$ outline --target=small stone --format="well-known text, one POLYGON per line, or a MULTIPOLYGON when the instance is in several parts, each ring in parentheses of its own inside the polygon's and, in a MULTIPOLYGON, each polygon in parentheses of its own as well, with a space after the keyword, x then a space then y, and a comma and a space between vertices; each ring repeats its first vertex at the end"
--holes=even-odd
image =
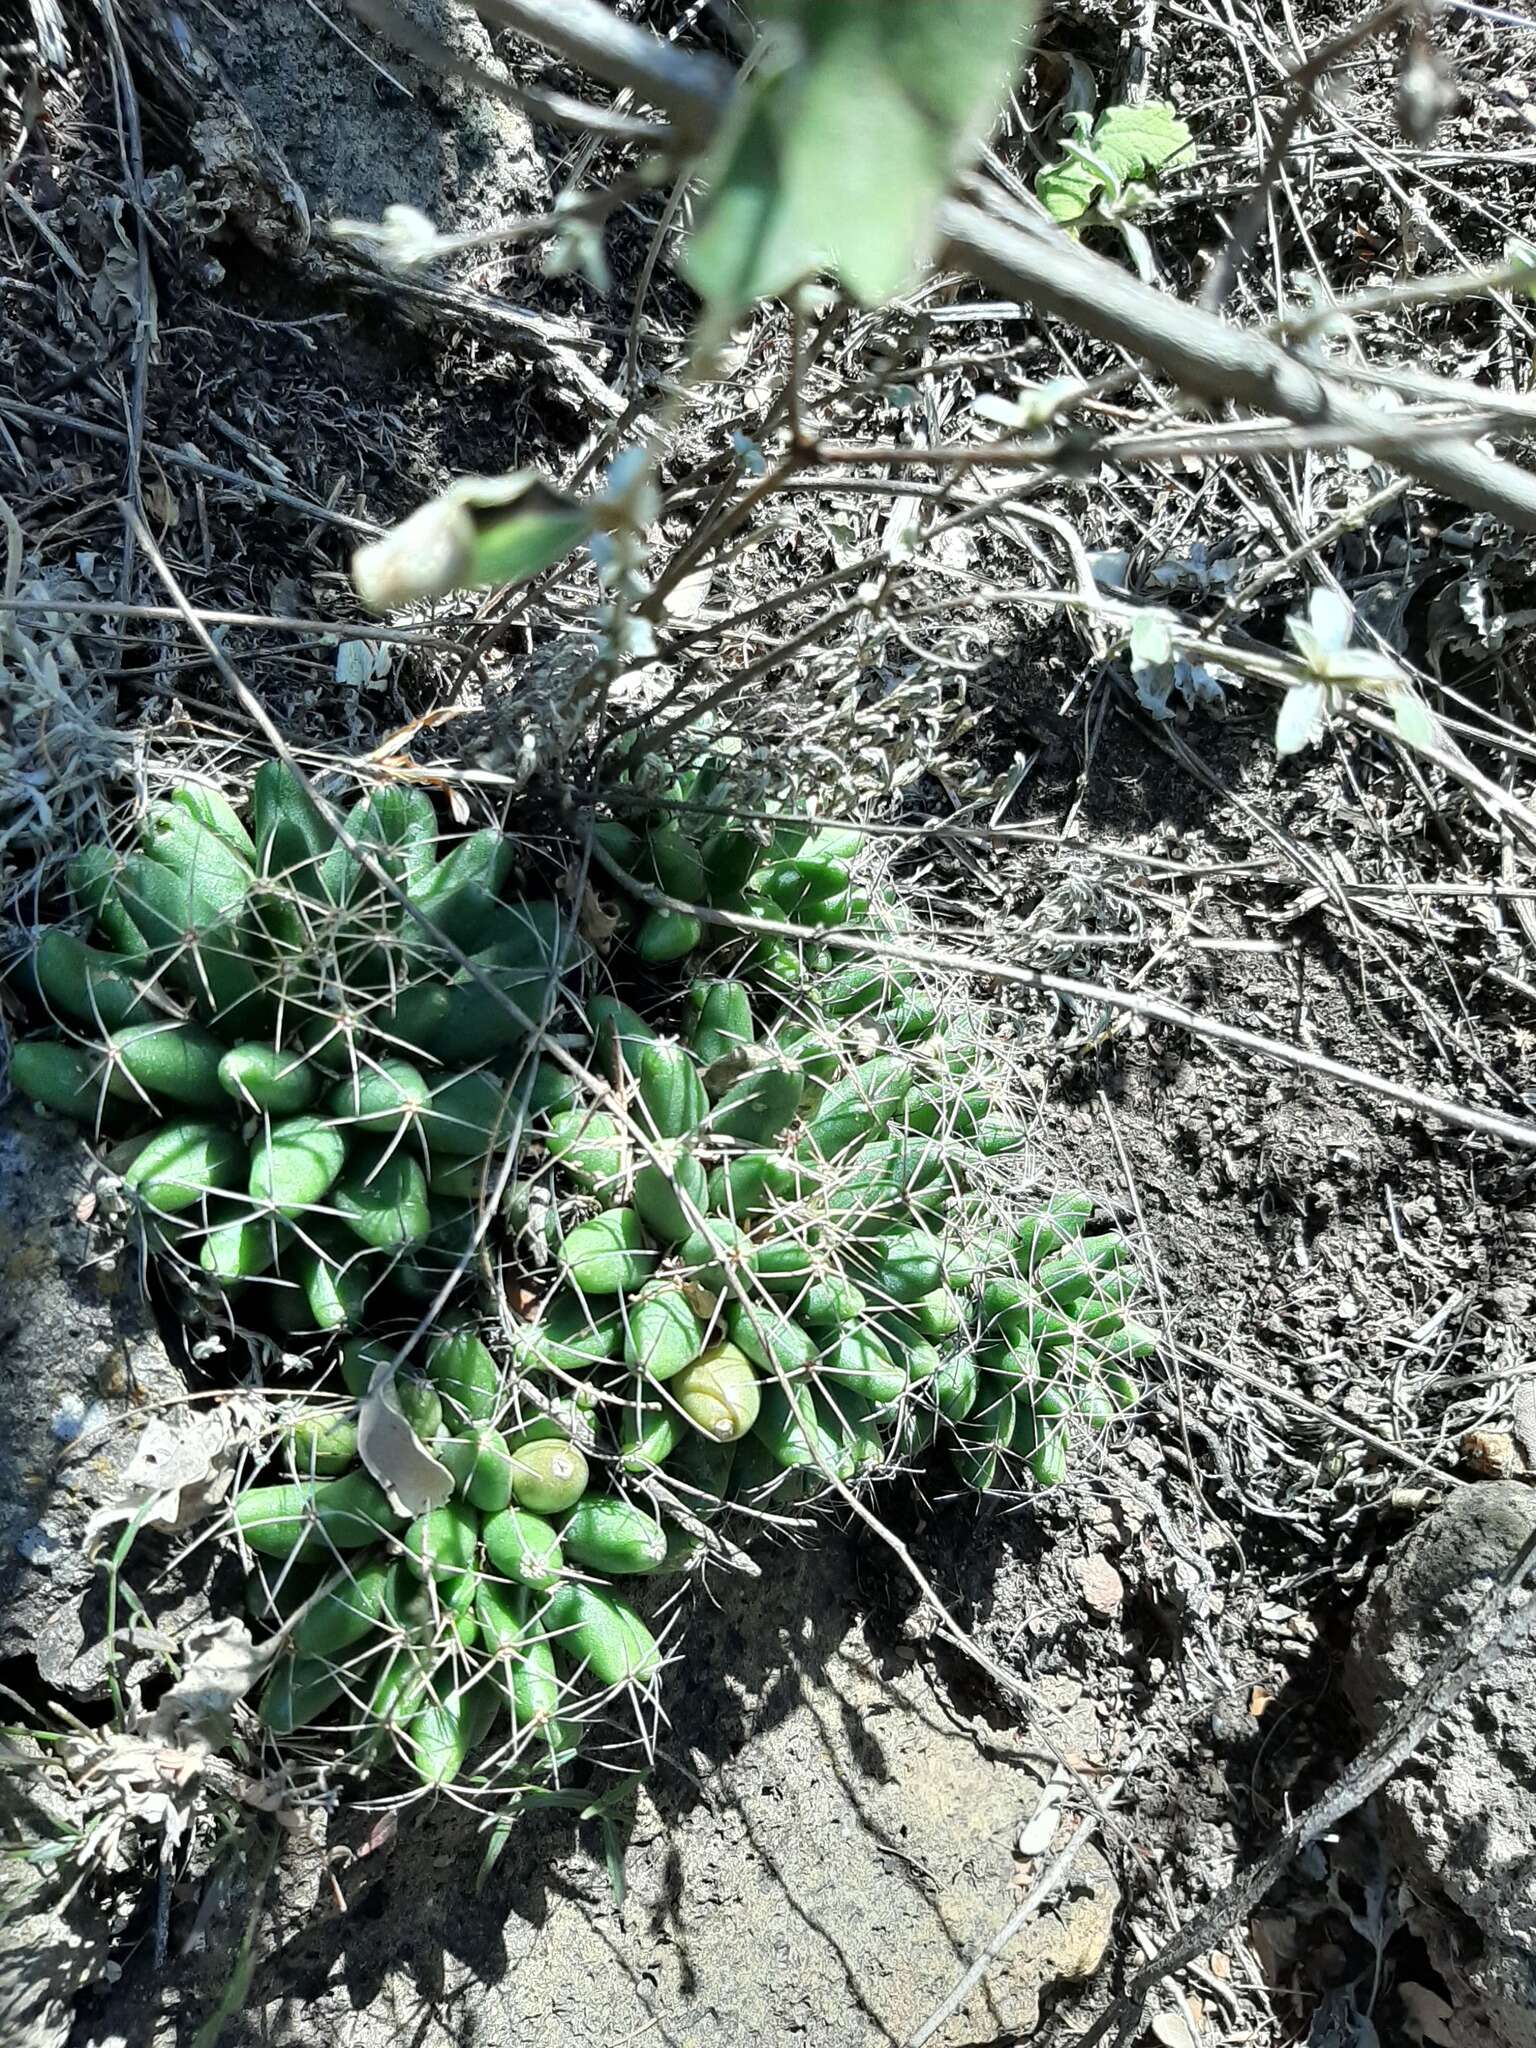
POLYGON ((1465 1433, 1460 1442, 1460 1460, 1463 1467, 1479 1478, 1492 1479, 1505 1479, 1516 1471, 1518 1459, 1517 1448, 1512 1434, 1501 1431, 1473 1430, 1465 1433))
POLYGON ((1124 1588, 1120 1574, 1102 1553, 1096 1553, 1077 1563, 1075 1570, 1086 1608, 1095 1619, 1106 1622, 1117 1617, 1123 1602, 1124 1588))

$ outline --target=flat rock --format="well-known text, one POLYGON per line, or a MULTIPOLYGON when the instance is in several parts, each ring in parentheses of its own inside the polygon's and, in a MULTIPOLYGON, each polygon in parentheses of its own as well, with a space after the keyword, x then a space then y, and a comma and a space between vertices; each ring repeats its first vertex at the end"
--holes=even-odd
POLYGON ((96 1174, 89 1153, 70 1127, 12 1111, 0 1123, 0 1657, 31 1660, 48 1689, 89 1696, 104 1691, 104 1605, 101 1570, 83 1557, 84 1528, 94 1510, 119 1497, 142 1417, 186 1392, 140 1295, 130 1252, 105 1261, 89 1225, 96 1174))
MULTIPOLYGON (((1429 1910, 1423 1929, 1437 1967, 1457 1997, 1456 2040, 1464 2048, 1536 2048, 1536 1646, 1528 1641, 1467 1693, 1378 1798, 1387 1838, 1413 1891, 1429 1910)), ((1492 1582, 1504 1573, 1536 1525, 1536 1489, 1513 1480, 1467 1486, 1413 1532, 1380 1572, 1361 1611, 1345 1686, 1366 1730, 1374 1734, 1460 1629, 1492 1582)))
MULTIPOLYGON (((525 1815, 483 1889, 475 1887, 486 1836, 448 1802, 403 1811, 396 1840, 355 1861, 337 1846, 292 1855, 268 1929, 275 1946, 256 1970, 235 2042, 345 2040, 351 2048, 447 2048, 588 2048, 642 2040, 650 2048, 861 2048, 903 2041, 932 2011, 1011 1912, 1038 1863, 1022 1864, 1014 1847, 1038 1800, 1041 1778, 1032 1765, 991 1754, 945 1706, 914 1657, 872 1647, 851 1607, 852 1559, 836 1539, 811 1552, 770 1555, 761 1582, 716 1581, 717 1606, 701 1600, 673 1671, 659 1764, 625 1841, 626 1900, 617 1903, 593 1832, 557 1815, 525 1815)), ((1030 2033, 1046 1987, 1093 1973, 1108 1941, 1118 1894, 1105 1862, 1089 1847, 1054 1906, 1025 1927, 935 2042, 950 2045, 1030 2033)), ((75 2047, 178 2038, 215 2000, 247 1903, 236 1899, 195 1980, 124 1983, 76 2028, 75 2047)))

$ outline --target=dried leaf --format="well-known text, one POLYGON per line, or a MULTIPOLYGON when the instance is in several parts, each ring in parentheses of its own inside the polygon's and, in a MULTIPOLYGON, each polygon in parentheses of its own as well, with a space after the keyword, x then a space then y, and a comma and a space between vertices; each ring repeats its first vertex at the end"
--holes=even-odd
POLYGON ((358 1455, 362 1464, 387 1493, 395 1510, 412 1518, 447 1503, 455 1486, 452 1473, 426 1450, 399 1408, 393 1360, 384 1360, 376 1370, 358 1409, 358 1455))
POLYGON ((1021 1828, 1016 1844, 1018 1855, 1035 1858, 1047 1853, 1055 1836, 1070 1783, 1069 1776, 1058 1767, 1041 1793, 1039 1802, 1030 1820, 1021 1828))
POLYGON ((154 1740, 185 1744, 190 1735, 217 1748, 227 1735, 227 1723, 233 1706, 257 1683, 274 1653, 271 1644, 255 1645, 243 1620, 232 1618, 191 1628, 185 1638, 182 1676, 161 1698, 142 1731, 154 1740))
POLYGON ((1154 2016, 1149 2029, 1152 2038, 1163 2048, 1203 2048, 1202 2039, 1181 2012, 1154 2016))
POLYGON ((95 1555, 105 1533, 119 1523, 137 1520, 140 1527, 151 1525, 176 1530, 186 1528, 210 1512, 228 1493, 241 1447, 259 1440, 268 1420, 261 1402, 239 1394, 214 1406, 149 1419, 123 1476, 124 1492, 119 1499, 92 1514, 83 1535, 86 1556, 95 1555))
POLYGON ((589 883, 584 888, 578 915, 578 931, 599 953, 606 951, 621 923, 620 915, 606 908, 589 883))

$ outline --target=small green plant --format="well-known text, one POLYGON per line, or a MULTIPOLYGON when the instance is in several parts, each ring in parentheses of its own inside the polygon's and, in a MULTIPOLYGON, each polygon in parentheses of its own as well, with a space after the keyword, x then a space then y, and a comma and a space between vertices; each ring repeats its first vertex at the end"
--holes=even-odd
POLYGON ((1194 148, 1190 128, 1163 102, 1149 102, 1139 105, 1115 105, 1101 112, 1096 121, 1081 110, 1068 118, 1074 132, 1063 144, 1063 159, 1037 174, 1036 192, 1053 219, 1063 225, 1075 225, 1091 215, 1109 223, 1150 199, 1152 182, 1174 162, 1193 162, 1194 148))
POLYGON ((136 854, 77 859, 72 887, 93 932, 48 930, 31 953, 31 981, 58 1028, 15 1047, 12 1076, 24 1095, 124 1138, 111 1152, 155 1252, 207 1302, 311 1372, 309 1393, 282 1401, 272 1454, 235 1496, 231 1530, 250 1564, 247 1604, 272 1650, 258 1718, 288 1748, 366 1772, 400 1757, 420 1781, 504 1792, 563 1774, 593 1724, 620 1712, 642 1726, 664 1662, 666 1630, 649 1587, 729 1555, 750 1528, 916 1466, 935 1445, 961 1483, 979 1494, 1062 1479, 1072 1425, 1101 1430, 1137 1398, 1129 1370, 1155 1340, 1130 1314, 1138 1277, 1086 1194, 1063 1193, 1020 1214, 1006 1178, 1024 1136, 994 1111, 999 1082, 969 1022, 947 1021, 887 942, 908 923, 897 891, 869 881, 865 836, 854 829, 738 822, 726 767, 671 772, 633 757, 590 826, 592 849, 623 890, 605 969, 552 897, 523 894, 520 845, 497 827, 445 836, 422 792, 390 788, 362 797, 335 832, 296 775, 276 762, 256 774, 247 816, 190 789, 149 811, 136 854), (741 934, 728 920, 786 925, 802 937, 741 934))

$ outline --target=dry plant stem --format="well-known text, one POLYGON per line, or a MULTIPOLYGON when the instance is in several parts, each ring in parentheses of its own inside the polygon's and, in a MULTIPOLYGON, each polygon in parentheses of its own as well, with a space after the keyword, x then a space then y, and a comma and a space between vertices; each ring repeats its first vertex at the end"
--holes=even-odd
POLYGON ((1320 1076, 1380 1096, 1410 1110, 1528 1151, 1536 1151, 1536 1125, 1427 1093, 1284 1040, 1272 1039, 1161 999, 946 948, 896 944, 863 932, 842 932, 737 914, 672 898, 636 880, 595 845, 594 858, 617 882, 654 906, 685 912, 703 921, 753 935, 778 937, 989 979, 1120 1010, 1320 1076))
MULTIPOLYGON (((1265 339, 1156 291, 1059 233, 1003 221, 964 199, 949 199, 938 210, 949 261, 1032 305, 1153 363, 1183 388, 1214 403, 1239 402, 1310 428, 1341 427, 1375 445, 1391 425, 1380 412, 1341 395, 1323 375, 1265 339)), ((1403 467, 1447 497, 1483 509, 1524 531, 1536 531, 1536 477, 1467 443, 1396 449, 1403 467)))
POLYGON ((347 0, 354 13, 378 34, 423 64, 521 110, 532 120, 593 133, 606 139, 638 142, 653 147, 664 146, 674 138, 665 125, 536 87, 524 87, 452 51, 387 0, 347 0))
MULTIPOLYGON (((160 463, 236 487, 285 506, 314 521, 336 526, 368 538, 377 538, 384 530, 372 522, 357 519, 311 500, 307 500, 262 479, 226 468, 146 440, 142 449, 160 463)), ((0 411, 45 427, 74 432, 120 445, 130 444, 127 432, 75 415, 36 406, 8 397, 0 398, 0 411)))
POLYGON ((706 139, 717 124, 732 84, 732 73, 710 56, 684 52, 619 18, 598 0, 474 0, 475 10, 485 23, 521 34, 561 54, 581 68, 670 112, 695 139, 706 139))
MULTIPOLYGON (((1246 1918, 1294 1858, 1367 1800, 1401 1768, 1463 1693, 1527 1640, 1536 1621, 1536 1593, 1522 1598, 1536 1563, 1536 1536, 1529 1537, 1501 1580, 1486 1593, 1476 1612, 1405 1700, 1382 1734, 1364 1750, 1322 1797, 1285 1831, 1265 1855, 1229 1887, 1200 1916, 1163 1947, 1123 1994, 1073 2046, 1093 2048, 1113 2031, 1116 2045, 1137 2037, 1148 1998, 1159 1982, 1204 1954, 1225 1931, 1246 1918)), ((1053 2028, 1041 2048, 1060 2030, 1053 2028)))
MULTIPOLYGON (((1096 1830, 1094 1820, 1082 1822, 937 2009, 907 2039, 902 2048, 923 2048, 963 2004, 991 1966, 1023 1928, 1064 1883, 1077 1858, 1096 1830)), ((1106 1802, 1113 1798, 1125 1781, 1122 1774, 1102 1795, 1106 1802)))
MULTIPOLYGON (((1059 231, 1022 218, 1006 222, 967 199, 951 197, 939 207, 936 225, 945 260, 1018 299, 1156 366, 1183 389, 1216 404, 1235 402, 1278 414, 1305 428, 1344 427, 1364 445, 1378 445, 1389 424, 1377 410, 1341 395, 1325 376, 1264 338, 1154 289, 1059 231)), ((530 36, 586 69, 673 111, 703 139, 725 115, 731 76, 713 59, 681 51, 615 18, 599 0, 480 0, 482 17, 530 36)), ((1394 448, 1402 467, 1448 497, 1486 511, 1522 531, 1536 532, 1536 477, 1465 442, 1394 448)))
POLYGON ((1255 187, 1241 211, 1214 264, 1201 295, 1201 309, 1217 314, 1225 303, 1250 252, 1268 212, 1271 194, 1299 126, 1312 110, 1317 90, 1328 74, 1346 55, 1397 23, 1417 0, 1390 0, 1376 12, 1351 25, 1312 54, 1292 75, 1293 95, 1275 131, 1255 187))

